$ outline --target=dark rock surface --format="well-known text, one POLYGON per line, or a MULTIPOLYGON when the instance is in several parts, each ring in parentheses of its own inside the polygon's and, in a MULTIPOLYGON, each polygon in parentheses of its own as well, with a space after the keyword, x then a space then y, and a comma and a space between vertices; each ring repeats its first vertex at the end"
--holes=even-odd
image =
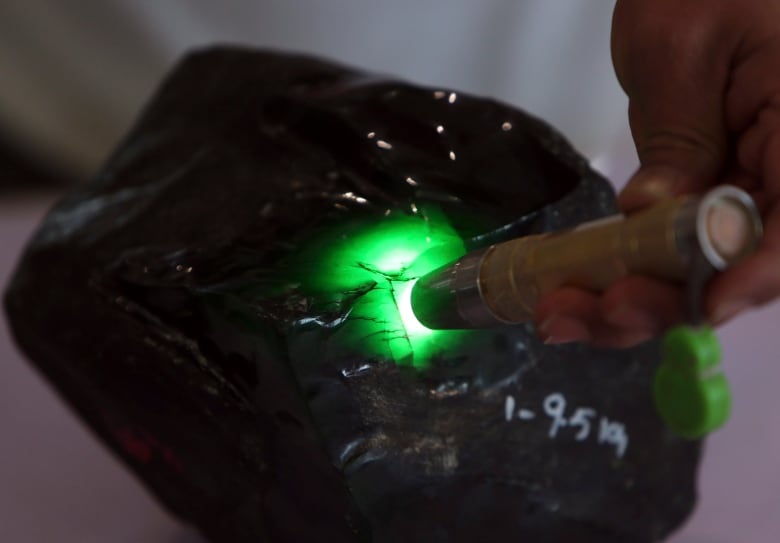
POLYGON ((216 49, 191 55, 174 71, 97 179, 60 201, 31 242, 4 299, 14 333, 23 350, 97 433, 171 510, 216 541, 450 541, 649 542, 663 539, 692 511, 699 444, 679 440, 664 429, 651 404, 651 378, 659 357, 656 343, 618 352, 580 346, 546 347, 537 340, 531 325, 475 332, 414 366, 352 340, 362 332, 355 312, 381 279, 338 293, 316 291, 305 278, 337 273, 299 256, 328 240, 319 234, 353 224, 361 228, 394 217, 417 217, 420 209, 440 210, 468 250, 509 237, 571 226, 615 211, 613 191, 552 128, 524 113, 489 100, 377 78, 311 58, 232 49, 216 49))

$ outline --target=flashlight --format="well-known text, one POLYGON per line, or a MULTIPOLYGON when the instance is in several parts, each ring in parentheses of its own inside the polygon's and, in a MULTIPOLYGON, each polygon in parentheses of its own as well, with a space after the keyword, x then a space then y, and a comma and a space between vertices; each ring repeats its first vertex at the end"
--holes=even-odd
POLYGON ((762 234, 760 215, 750 195, 736 187, 725 185, 712 189, 702 196, 685 196, 667 200, 629 216, 618 215, 587 223, 570 230, 518 238, 473 252, 420 278, 412 290, 411 303, 414 314, 423 325, 432 329, 466 329, 491 327, 533 320, 535 303, 544 295, 561 286, 575 286, 599 292, 626 275, 641 274, 679 282, 686 281, 694 263, 703 262, 711 271, 723 270, 754 252, 758 247, 762 234))

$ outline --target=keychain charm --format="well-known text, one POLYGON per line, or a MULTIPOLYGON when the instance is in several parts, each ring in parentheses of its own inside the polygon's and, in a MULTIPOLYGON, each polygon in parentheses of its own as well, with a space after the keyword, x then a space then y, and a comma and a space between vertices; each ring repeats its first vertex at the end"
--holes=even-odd
POLYGON ((653 386, 654 403, 659 414, 669 429, 679 436, 691 439, 701 438, 724 425, 729 417, 731 406, 731 398, 728 383, 721 366, 721 348, 717 337, 712 327, 683 325, 672 329, 664 335, 662 361, 655 374, 653 386))

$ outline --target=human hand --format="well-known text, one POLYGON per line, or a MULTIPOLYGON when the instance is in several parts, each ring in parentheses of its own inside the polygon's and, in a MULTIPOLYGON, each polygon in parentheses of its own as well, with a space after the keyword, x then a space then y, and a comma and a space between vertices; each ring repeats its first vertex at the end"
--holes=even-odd
MULTIPOLYGON (((618 0, 613 17, 612 54, 617 77, 629 98, 629 121, 641 164, 618 199, 623 212, 629 212, 673 195, 702 192, 715 184, 732 183, 751 193, 762 211, 765 233, 759 251, 738 265, 716 276, 707 286, 704 311, 711 323, 720 324, 749 308, 774 300, 780 293, 780 1, 763 0, 618 0)), ((564 287, 543 298, 536 307, 536 319, 540 335, 551 344, 579 340, 610 347, 633 346, 684 320, 682 287, 638 275, 619 280, 602 294, 564 287)))

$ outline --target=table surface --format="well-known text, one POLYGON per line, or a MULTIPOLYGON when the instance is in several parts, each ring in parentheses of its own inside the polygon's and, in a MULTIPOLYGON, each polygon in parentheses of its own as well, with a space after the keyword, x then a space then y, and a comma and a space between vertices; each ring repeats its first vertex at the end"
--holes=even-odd
MULTIPOLYGON (((197 533, 174 520, 67 409, 40 375, 24 360, 11 341, 4 315, 0 315, 0 427, 5 432, 0 442, 0 541, 20 543, 71 542, 94 543, 204 543, 197 533)), ((722 328, 719 333, 724 349, 724 361, 735 401, 729 424, 709 439, 700 473, 698 509, 685 526, 668 543, 770 543, 778 541, 780 530, 780 423, 775 415, 776 387, 780 385, 780 366, 776 362, 776 353, 780 352, 780 303, 745 316, 722 328)), ((0 201, 0 290, 4 289, 22 248, 52 200, 51 196, 0 201)))

